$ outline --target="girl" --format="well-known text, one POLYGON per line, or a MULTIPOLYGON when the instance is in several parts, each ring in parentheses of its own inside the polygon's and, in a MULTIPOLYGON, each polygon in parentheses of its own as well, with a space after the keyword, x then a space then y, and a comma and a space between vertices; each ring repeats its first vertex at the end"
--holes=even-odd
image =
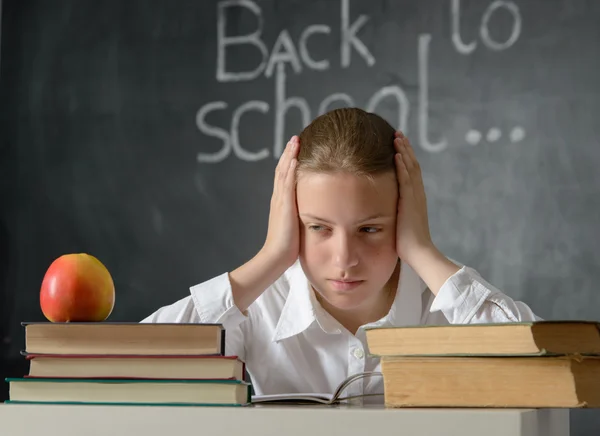
MULTIPOLYGON (((530 321, 538 319, 526 304, 513 300, 482 279, 475 270, 453 263, 435 247, 430 236, 425 195, 420 168, 408 139, 377 115, 353 108, 333 110, 317 118, 299 135, 289 141, 276 167, 266 242, 255 257, 237 269, 191 287, 191 295, 169 306, 160 308, 142 322, 222 323, 226 330, 226 352, 245 360, 256 394, 333 392, 339 383, 352 374, 379 370, 379 360, 369 355, 365 335, 366 327, 433 324, 530 321)), ((382 377, 359 379, 346 388, 345 396, 383 393, 382 377)))

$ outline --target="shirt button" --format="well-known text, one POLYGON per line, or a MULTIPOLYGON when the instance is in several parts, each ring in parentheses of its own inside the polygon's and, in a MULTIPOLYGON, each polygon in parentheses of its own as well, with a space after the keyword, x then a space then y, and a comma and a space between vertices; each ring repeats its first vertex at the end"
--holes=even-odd
POLYGON ((358 348, 356 348, 353 353, 356 358, 358 359, 362 359, 364 357, 364 353, 362 349, 358 348))

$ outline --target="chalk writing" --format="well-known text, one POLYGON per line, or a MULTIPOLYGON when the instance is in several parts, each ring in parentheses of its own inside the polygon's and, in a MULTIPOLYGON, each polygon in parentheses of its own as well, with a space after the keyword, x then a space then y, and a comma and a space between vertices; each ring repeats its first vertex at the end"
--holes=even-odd
POLYGON ((363 57, 369 66, 373 66, 375 63, 375 59, 361 40, 356 35, 356 34, 369 18, 362 14, 352 25, 349 25, 350 18, 349 5, 349 0, 342 0, 341 5, 341 21, 342 25, 341 30, 341 65, 346 68, 350 66, 351 47, 354 47, 363 57))
MULTIPOLYGON (((498 0, 494 0, 486 9, 482 17, 480 27, 480 36, 483 42, 488 48, 498 51, 507 49, 513 45, 520 37, 522 21, 518 6, 513 1, 498 0), (508 38, 504 41, 495 41, 491 36, 489 30, 489 23, 494 13, 500 9, 504 9, 510 13, 513 21, 512 29, 508 38)), ((477 41, 472 41, 468 43, 463 42, 460 33, 460 19, 461 15, 460 8, 460 0, 451 0, 451 38, 455 48, 460 53, 466 55, 470 54, 477 48, 477 41)))
MULTIPOLYGON (((486 47, 495 51, 500 51, 505 50, 514 45, 517 41, 521 33, 522 24, 522 20, 518 6, 513 1, 496 0, 489 4, 482 16, 479 31, 481 39, 486 47), (489 23, 495 13, 502 9, 510 13, 512 20, 512 28, 509 36, 503 41, 497 41, 492 38, 489 31, 489 23)), ((451 39, 457 52, 464 55, 470 55, 477 47, 477 41, 472 41, 466 44, 462 38, 460 32, 461 15, 460 0, 451 0, 451 39)), ((481 141, 484 135, 479 131, 472 129, 466 133, 465 138, 466 142, 471 145, 478 145, 481 141)), ((525 132, 524 128, 520 126, 516 126, 511 131, 509 135, 510 141, 514 143, 522 141, 525 136, 525 132)), ((486 140, 490 143, 496 142, 502 137, 502 133, 500 129, 496 127, 491 127, 486 134, 486 140)))
POLYGON ((447 142, 444 138, 437 143, 430 143, 427 137, 428 109, 428 51, 431 35, 420 35, 419 42, 418 58, 419 64, 419 96, 419 136, 420 146, 426 150, 432 152, 437 152, 441 151, 447 147, 447 142))
MULTIPOLYGON (((303 95, 288 95, 287 78, 289 73, 300 77, 306 69, 325 73, 331 69, 333 59, 324 58, 318 59, 309 51, 309 40, 332 38, 335 30, 330 25, 322 23, 317 24, 311 23, 301 30, 296 42, 287 29, 281 29, 270 50, 263 36, 265 22, 261 7, 254 0, 221 0, 217 6, 217 37, 216 80, 221 83, 232 82, 250 82, 262 77, 274 80, 274 101, 251 100, 231 109, 226 101, 214 101, 203 104, 196 114, 196 126, 203 135, 220 140, 222 146, 218 150, 210 152, 203 150, 196 154, 199 163, 218 163, 233 155, 238 159, 249 162, 261 161, 270 157, 278 159, 287 140, 285 133, 286 116, 292 111, 299 113, 302 125, 307 125, 315 116, 327 112, 333 105, 362 106, 347 92, 334 92, 326 96, 318 103, 316 112, 312 112, 311 107, 303 95), (241 140, 239 132, 245 114, 254 111, 273 119, 273 145, 256 151, 247 150, 241 140), (257 64, 244 71, 234 71, 226 65, 227 51, 237 46, 256 51, 261 55, 257 64), (255 27, 245 34, 227 35, 228 21, 236 8, 249 12, 255 19, 255 27), (216 126, 209 121, 212 113, 226 110, 233 110, 229 126, 216 126)), ((513 1, 497 0, 490 3, 482 14, 478 28, 480 40, 464 41, 461 35, 461 0, 450 0, 451 36, 452 44, 459 54, 468 56, 478 48, 478 42, 492 51, 506 50, 516 43, 521 33, 522 20, 517 6, 513 1), (510 13, 512 28, 509 35, 494 39, 489 32, 490 22, 498 11, 510 13)), ((339 65, 342 70, 350 67, 353 62, 363 62, 369 69, 378 62, 361 37, 360 32, 369 24, 370 16, 362 14, 354 18, 351 12, 350 0, 339 0, 339 65)), ((417 106, 418 146, 429 153, 439 153, 448 148, 448 140, 441 134, 439 138, 431 139, 429 133, 429 63, 432 35, 428 33, 418 34, 417 60, 418 68, 418 97, 417 106)), ((407 132, 411 104, 403 87, 398 84, 390 84, 377 90, 364 103, 365 110, 375 112, 385 100, 387 109, 392 102, 398 116, 390 120, 397 129, 407 132)), ((467 144, 478 145, 485 136, 486 142, 498 142, 503 136, 499 128, 491 126, 485 135, 476 129, 471 129, 464 135, 467 144)), ((519 142, 526 136, 523 126, 515 126, 507 136, 513 142, 519 142)))
MULTIPOLYGON (((510 142, 515 143, 522 141, 525 137, 525 132, 524 128, 520 126, 515 126, 517 127, 512 128, 508 135, 510 142)), ((472 129, 466 133, 465 138, 466 142, 471 145, 478 145, 481 141, 484 135, 479 131, 472 129)), ((486 135, 486 140, 490 143, 496 142, 502 137, 502 133, 500 129, 495 127, 491 127, 488 131, 486 135)))

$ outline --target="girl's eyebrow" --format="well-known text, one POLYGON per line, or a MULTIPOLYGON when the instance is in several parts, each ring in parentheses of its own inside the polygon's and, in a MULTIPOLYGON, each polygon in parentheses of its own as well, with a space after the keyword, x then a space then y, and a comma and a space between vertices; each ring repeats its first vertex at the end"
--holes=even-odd
MULTIPOLYGON (((390 219, 394 217, 387 215, 386 215, 379 213, 372 215, 356 222, 355 224, 360 224, 371 220, 382 219, 390 219)), ((315 216, 315 215, 303 213, 304 214, 300 214, 301 217, 311 219, 329 224, 335 224, 330 221, 326 219, 315 216)))
POLYGON ((303 213, 305 214, 300 214, 299 213, 300 217, 307 218, 317 221, 323 222, 329 224, 333 224, 333 223, 327 220, 316 216, 311 214, 307 214, 303 213))
POLYGON ((356 224, 360 224, 368 221, 382 219, 392 219, 396 217, 394 216, 387 215, 380 213, 378 213, 365 218, 366 219, 361 220, 356 222, 356 224))

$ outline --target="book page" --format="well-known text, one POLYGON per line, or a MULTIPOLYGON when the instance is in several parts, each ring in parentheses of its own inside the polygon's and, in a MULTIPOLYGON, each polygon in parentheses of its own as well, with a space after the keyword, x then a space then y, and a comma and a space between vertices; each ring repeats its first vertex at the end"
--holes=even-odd
MULTIPOLYGON (((382 376, 381 372, 364 372, 351 375, 342 381, 338 386, 333 394, 317 393, 292 393, 276 394, 256 395, 252 396, 252 403, 281 402, 293 403, 298 402, 298 403, 307 402, 311 403, 334 404, 354 397, 342 397, 342 393, 348 385, 357 380, 372 376, 382 376)), ((379 394, 367 394, 357 396, 355 397, 370 396, 379 394)))
POLYGON ((252 403, 279 402, 293 403, 297 402, 302 403, 302 402, 317 403, 327 404, 331 402, 333 398, 332 394, 316 393, 292 393, 288 394, 278 394, 256 395, 252 396, 252 403))

